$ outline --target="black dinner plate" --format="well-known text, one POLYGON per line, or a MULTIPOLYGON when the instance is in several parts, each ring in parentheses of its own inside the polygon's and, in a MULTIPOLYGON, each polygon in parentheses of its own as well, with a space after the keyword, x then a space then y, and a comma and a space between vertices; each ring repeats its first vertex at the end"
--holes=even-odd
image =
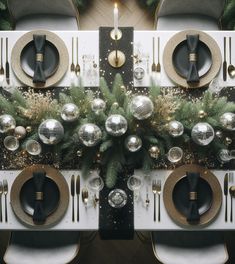
MULTIPOLYGON (((173 192, 173 201, 176 208, 180 213, 187 217, 188 213, 189 205, 189 189, 188 180, 186 176, 185 176, 176 183, 173 192)), ((197 200, 199 212, 200 216, 201 215, 208 211, 210 208, 212 204, 213 198, 213 193, 211 188, 209 184, 205 179, 199 178, 197 193, 197 200)))
MULTIPOLYGON (((178 44, 173 53, 173 57, 172 59, 175 70, 178 74, 184 78, 187 78, 187 76, 189 68, 189 61, 188 56, 189 56, 187 44, 187 40, 185 40, 178 44)), ((210 50, 207 45, 199 40, 198 47, 198 54, 197 52, 198 57, 197 66, 199 77, 201 77, 205 75, 210 69, 212 64, 212 56, 210 50)))
MULTIPOLYGON (((59 65, 59 53, 56 47, 50 42, 46 40, 45 45, 44 60, 43 65, 44 69, 45 77, 48 78, 53 75, 56 71, 59 65)), ((20 60, 21 60, 21 66, 23 70, 28 76, 33 77, 34 73, 35 65, 35 58, 36 54, 35 50, 34 43, 35 42, 31 41, 22 49, 20 60)))
MULTIPOLYGON (((45 215, 48 216, 54 212, 57 208, 59 204, 60 197, 60 193, 57 185, 54 181, 47 177, 45 179, 43 191, 43 208, 45 211, 45 215)), ((32 216, 34 212, 35 194, 35 190, 34 185, 33 178, 30 178, 29 180, 24 183, 21 189, 20 194, 20 200, 22 208, 26 213, 32 216)))

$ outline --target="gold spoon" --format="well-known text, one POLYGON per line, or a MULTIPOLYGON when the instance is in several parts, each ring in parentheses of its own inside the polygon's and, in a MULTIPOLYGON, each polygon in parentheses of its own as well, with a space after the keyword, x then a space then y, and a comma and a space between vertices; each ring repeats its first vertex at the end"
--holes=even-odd
POLYGON ((228 67, 228 73, 230 77, 230 78, 234 78, 235 76, 235 68, 233 64, 232 66, 231 57, 232 57, 231 50, 231 37, 229 37, 229 58, 230 62, 228 63, 230 63, 228 67))
POLYGON ((156 72, 157 68, 156 70, 157 67, 155 61, 155 39, 153 36, 152 42, 153 40, 152 44, 153 52, 153 61, 151 69, 152 69, 152 72, 156 72))
POLYGON ((231 204, 230 207, 231 205, 230 216, 230 222, 233 222, 233 198, 235 198, 235 186, 231 186, 229 189, 230 196, 231 200, 231 204))

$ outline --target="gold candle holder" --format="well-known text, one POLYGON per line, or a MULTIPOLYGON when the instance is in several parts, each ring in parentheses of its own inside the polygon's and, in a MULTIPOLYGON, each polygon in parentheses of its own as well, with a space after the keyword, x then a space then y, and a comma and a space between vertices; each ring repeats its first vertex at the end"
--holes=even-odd
POLYGON ((110 33, 110 35, 111 39, 116 40, 120 40, 122 37, 122 31, 119 29, 118 28, 117 33, 115 36, 115 31, 113 28, 110 33))
POLYGON ((115 50, 111 51, 109 55, 108 56, 108 61, 111 66, 115 68, 119 68, 123 66, 126 60, 125 54, 122 51, 118 50, 118 43, 117 41, 122 38, 122 34, 121 30, 118 29, 117 34, 115 34, 115 30, 114 29, 110 32, 110 36, 114 41, 115 39, 115 50))

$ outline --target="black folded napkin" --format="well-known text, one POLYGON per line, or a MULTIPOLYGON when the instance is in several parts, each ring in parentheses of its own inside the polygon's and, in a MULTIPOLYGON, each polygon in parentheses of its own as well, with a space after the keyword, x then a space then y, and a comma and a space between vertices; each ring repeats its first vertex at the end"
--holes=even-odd
POLYGON ((35 200, 33 217, 33 221, 37 223, 41 223, 45 222, 46 219, 46 215, 43 206, 43 187, 45 180, 46 175, 45 171, 37 171, 33 173, 33 179, 35 191, 35 200))
POLYGON ((45 83, 46 81, 45 73, 44 72, 43 65, 44 57, 43 59, 44 54, 46 37, 45 35, 33 35, 35 49, 36 51, 36 53, 35 62, 36 60, 34 74, 33 78, 33 82, 36 83, 45 83))
POLYGON ((189 205, 187 219, 188 222, 197 222, 200 220, 199 207, 198 209, 197 194, 198 184, 200 176, 200 173, 198 173, 186 172, 187 177, 189 186, 189 205))
POLYGON ((199 39, 199 35, 187 35, 187 43, 189 54, 189 68, 187 78, 187 82, 190 83, 199 82, 199 78, 197 66, 197 59, 198 53, 197 55, 199 39))

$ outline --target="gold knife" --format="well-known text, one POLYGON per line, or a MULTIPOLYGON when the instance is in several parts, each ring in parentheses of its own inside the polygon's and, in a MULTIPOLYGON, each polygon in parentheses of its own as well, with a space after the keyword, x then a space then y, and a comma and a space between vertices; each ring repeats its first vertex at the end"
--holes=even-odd
POLYGON ((77 222, 79 222, 79 202, 80 188, 80 175, 77 175, 76 182, 76 188, 77 202, 77 222))
POLYGON ((10 83, 10 72, 9 68, 8 53, 8 38, 6 38, 6 61, 5 65, 6 75, 6 81, 9 86, 10 83))
POLYGON ((225 222, 227 222, 227 203, 228 189, 228 173, 226 173, 224 179, 224 189, 225 203, 225 222))
POLYGON ((72 175, 71 180, 71 189, 72 203, 72 219, 73 223, 75 221, 74 212, 74 203, 75 189, 75 177, 76 176, 72 175))
POLYGON ((227 79, 227 68, 226 53, 226 37, 224 37, 224 54, 223 69, 223 81, 226 81, 227 79))

